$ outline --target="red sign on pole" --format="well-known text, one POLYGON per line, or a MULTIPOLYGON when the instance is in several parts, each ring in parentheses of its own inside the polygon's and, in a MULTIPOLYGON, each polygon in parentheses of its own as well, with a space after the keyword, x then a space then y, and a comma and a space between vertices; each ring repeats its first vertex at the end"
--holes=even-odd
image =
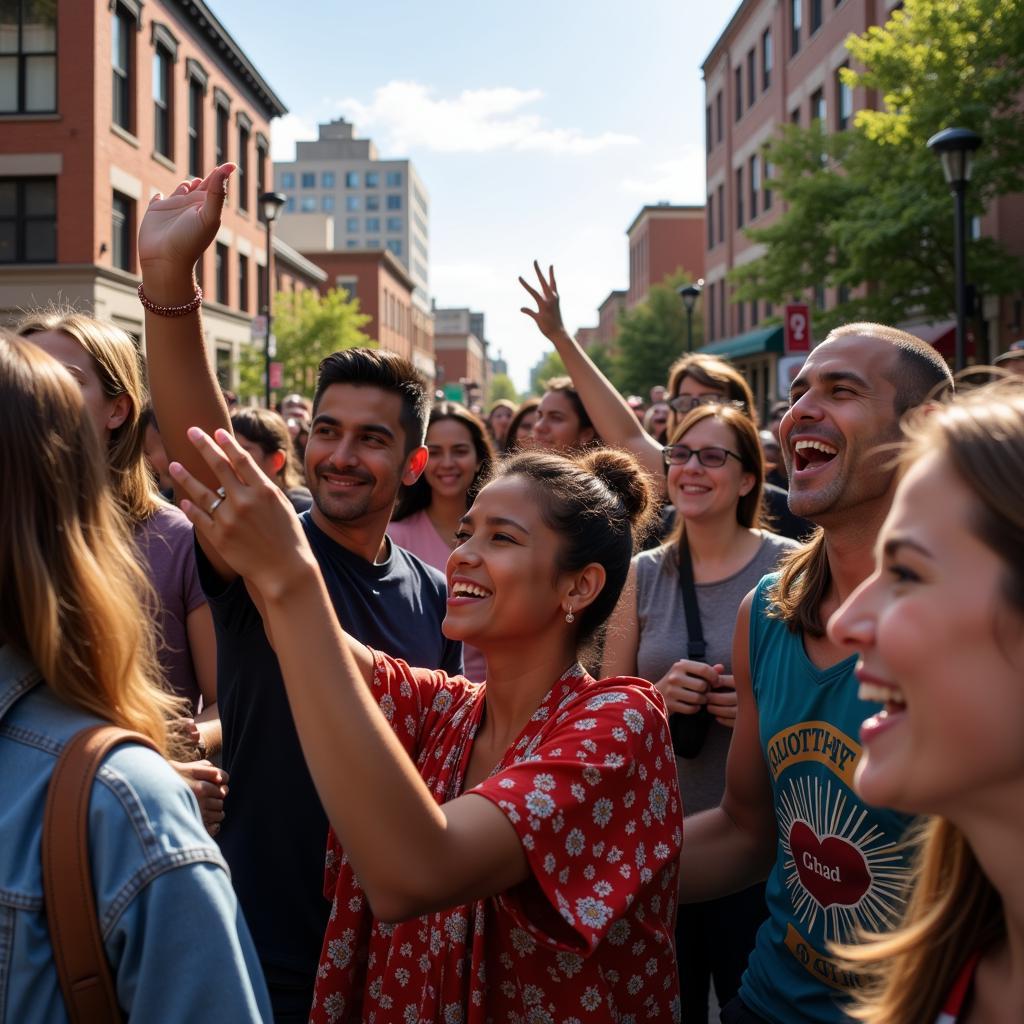
POLYGON ((787 304, 785 308, 784 333, 785 353, 809 352, 811 345, 811 326, 809 308, 806 304, 787 304))
POLYGON ((273 389, 280 389, 283 385, 283 363, 279 362, 270 362, 270 387, 273 389))

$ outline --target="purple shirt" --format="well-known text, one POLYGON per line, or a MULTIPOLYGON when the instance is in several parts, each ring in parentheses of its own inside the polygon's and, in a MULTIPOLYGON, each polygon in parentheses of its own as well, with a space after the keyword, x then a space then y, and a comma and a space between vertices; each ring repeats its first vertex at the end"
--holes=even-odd
POLYGON ((136 525, 135 539, 142 557, 142 566, 157 594, 160 604, 157 621, 160 631, 158 642, 158 660, 174 693, 191 701, 193 714, 198 711, 200 692, 188 643, 186 620, 189 614, 207 601, 200 586, 195 560, 193 527, 185 515, 175 506, 162 506, 146 520, 136 525))
MULTIPOLYGON (((440 536, 424 509, 399 521, 390 523, 386 531, 392 541, 444 574, 446 570, 447 561, 452 549, 440 536)), ((474 682, 481 683, 485 680, 486 664, 482 653, 476 647, 463 643, 464 676, 474 682)))

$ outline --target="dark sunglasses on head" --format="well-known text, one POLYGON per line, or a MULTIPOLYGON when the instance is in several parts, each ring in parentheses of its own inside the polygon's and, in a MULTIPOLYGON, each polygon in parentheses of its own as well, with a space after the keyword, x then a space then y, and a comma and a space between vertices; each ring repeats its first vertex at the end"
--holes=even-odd
POLYGON ((668 466, 684 466, 689 462, 691 457, 695 455, 702 466, 706 468, 722 468, 730 455, 742 463, 742 457, 736 453, 721 447, 707 447, 699 449, 695 449, 685 445, 678 444, 662 448, 664 463, 668 466))
POLYGON ((728 400, 718 394, 707 394, 698 396, 690 395, 679 395, 669 401, 669 406, 677 413, 684 414, 701 405, 718 405, 729 406, 742 410, 746 409, 745 402, 737 400, 728 400))

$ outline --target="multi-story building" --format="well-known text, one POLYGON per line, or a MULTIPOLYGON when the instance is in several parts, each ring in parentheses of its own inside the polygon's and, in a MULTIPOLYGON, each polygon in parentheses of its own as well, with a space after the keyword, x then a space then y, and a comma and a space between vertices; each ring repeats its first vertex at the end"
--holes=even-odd
POLYGON ((168 194, 185 178, 202 175, 228 159, 237 164, 218 237, 196 267, 204 292, 204 322, 211 359, 221 370, 236 366, 240 347, 250 342, 252 316, 261 302, 256 290, 265 270, 265 228, 259 220, 257 197, 269 180, 270 121, 287 109, 202 0, 60 0, 46 4, 15 0, 0 13, 3 60, 13 71, 0 77, 0 317, 12 319, 22 307, 61 300, 114 321, 142 340, 144 316, 135 291, 139 283, 136 236, 140 218, 153 192, 168 194))
MULTIPOLYGON (((873 91, 845 86, 838 73, 851 62, 844 44, 847 37, 887 21, 899 0, 784 0, 743 0, 702 65, 706 96, 705 133, 707 180, 705 283, 702 298, 707 351, 728 356, 746 373, 762 405, 782 391, 777 378, 777 363, 784 346, 781 326, 763 326, 763 320, 781 314, 767 302, 733 302, 727 272, 763 255, 764 247, 749 240, 745 228, 766 226, 778 217, 780 204, 765 183, 772 173, 764 152, 779 126, 788 122, 806 126, 816 119, 829 131, 842 131, 851 125, 856 110, 876 107, 880 99, 873 91)), ((1015 253, 1024 255, 1024 199, 1018 195, 997 198, 976 229, 999 238, 1015 253)), ((1021 331, 1023 290, 1018 299, 989 299, 984 312, 993 353, 1007 346, 1021 331)), ((906 326, 947 355, 952 355, 953 320, 939 324, 906 326)), ((827 309, 843 300, 836 289, 819 287, 805 298, 813 309, 827 309)))
POLYGON ((328 247, 335 250, 386 249, 398 258, 414 281, 414 298, 422 310, 429 310, 429 195, 410 160, 381 159, 372 140, 355 138, 352 124, 341 118, 319 126, 317 141, 298 141, 295 161, 274 163, 275 187, 287 196, 287 203, 278 224, 283 238, 302 252, 309 247, 310 236, 324 238, 323 221, 330 222, 328 247))
POLYGON ((629 249, 629 288, 626 297, 626 308, 631 308, 645 300, 651 288, 683 269, 695 281, 703 277, 704 263, 704 208, 699 206, 677 206, 665 202, 643 207, 627 230, 629 249))
POLYGON ((469 404, 480 401, 487 390, 489 379, 489 367, 486 342, 473 331, 474 324, 482 330, 482 314, 475 314, 467 308, 434 308, 434 341, 437 369, 437 382, 450 398, 469 404))
POLYGON ((396 352, 413 362, 417 369, 430 383, 435 377, 433 317, 413 301, 414 283, 411 276, 397 258, 388 250, 307 251, 304 256, 325 273, 319 289, 324 293, 333 288, 344 288, 351 298, 358 299, 361 312, 370 316, 371 320, 363 329, 383 348, 396 352))

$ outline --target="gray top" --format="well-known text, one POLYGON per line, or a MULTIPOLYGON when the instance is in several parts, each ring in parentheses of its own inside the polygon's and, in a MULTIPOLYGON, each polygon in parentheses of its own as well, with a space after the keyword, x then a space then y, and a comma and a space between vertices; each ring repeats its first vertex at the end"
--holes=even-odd
MULTIPOLYGON (((677 567, 671 545, 665 545, 635 556, 639 640, 637 655, 637 675, 656 683, 676 661, 686 658, 688 636, 677 567)), ((800 545, 790 539, 762 531, 763 541, 752 560, 732 576, 716 582, 695 584, 707 654, 706 664, 724 664, 727 673, 731 673, 732 642, 737 613, 742 600, 763 576, 774 571, 783 555, 800 545)), ((700 754, 694 759, 677 758, 679 782, 687 815, 719 805, 724 789, 726 760, 733 730, 713 722, 700 754)))

